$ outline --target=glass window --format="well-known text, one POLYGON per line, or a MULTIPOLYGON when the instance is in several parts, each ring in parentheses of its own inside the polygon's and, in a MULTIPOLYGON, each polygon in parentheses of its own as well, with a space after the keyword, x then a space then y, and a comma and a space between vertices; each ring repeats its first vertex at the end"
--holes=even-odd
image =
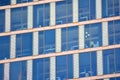
POLYGON ((41 54, 45 53, 44 54, 48 53, 55 52, 55 30, 50 30, 46 31, 43 31, 39 32, 39 53, 41 54))
POLYGON ((120 9, 119 11, 120 7, 119 9, 120 3, 120 1, 118 0, 102 0, 102 11, 103 9, 102 13, 103 19, 105 17, 118 16, 120 15, 120 9))
POLYGON ((27 68, 26 61, 21 61, 23 62, 14 62, 10 63, 10 80, 27 80, 27 74, 26 76, 27 72, 27 70, 26 66, 27 68))
POLYGON ((116 72, 119 73, 120 73, 120 60, 119 62, 120 58, 120 48, 116 48, 118 49, 115 49, 116 61, 116 72))
POLYGON ((96 12, 95 9, 95 0, 79 0, 79 21, 83 21, 88 20, 95 19, 95 15, 96 17, 95 12, 96 12))
POLYGON ((95 76, 97 75, 97 64, 96 59, 97 61, 96 56, 96 52, 88 52, 90 53, 86 52, 88 53, 80 53, 79 58, 79 67, 80 67, 79 71, 80 69, 79 73, 80 71, 79 76, 82 77, 95 76))
POLYGON ((10 5, 10 0, 0 0, 0 6, 10 5))
POLYGON ((78 49, 78 27, 76 26, 77 27, 63 28, 62 31, 62 51, 70 50, 74 50, 78 49))
POLYGON ((101 23, 97 23, 95 24, 91 24, 85 25, 85 48, 89 48, 94 47, 102 46, 102 32, 101 23))
POLYGON ((0 37, 0 60, 3 59, 9 59, 10 57, 10 36, 2 36, 4 37, 0 37))
POLYGON ((63 24, 72 22, 72 0, 63 0, 65 1, 57 2, 56 5, 56 24, 63 24))
POLYGON ((15 8, 11 9, 11 30, 13 31, 26 29, 27 27, 27 7, 23 7, 19 8, 15 8))
POLYGON ((33 17, 34 15, 33 19, 34 18, 33 22, 34 24, 34 28, 46 26, 49 26, 50 24, 50 5, 48 4, 41 4, 39 5, 35 5, 34 8, 33 17))
POLYGON ((21 3, 32 2, 34 0, 17 0, 17 3, 21 3))
POLYGON ((49 58, 45 58, 43 59, 37 59, 33 61, 33 80, 50 80, 50 59, 49 58))
POLYGON ((5 10, 0 10, 0 33, 5 31, 5 10))
POLYGON ((4 65, 2 64, 0 64, 0 80, 4 80, 4 65))
POLYGON ((117 21, 112 21, 108 22, 108 26, 109 40, 109 45, 118 44, 120 44, 120 20, 115 20, 117 21))
POLYGON ((18 34, 16 37, 16 57, 29 56, 33 55, 32 54, 32 33, 28 33, 24 34, 18 34))
POLYGON ((103 68, 104 74, 111 74, 115 72, 115 55, 114 57, 115 53, 114 55, 114 49, 109 49, 111 50, 104 50, 103 53, 103 66, 104 70, 103 68))
POLYGON ((64 80, 69 78, 73 78, 73 63, 72 65, 73 61, 72 55, 67 55, 69 56, 60 56, 56 57, 56 80, 64 80))

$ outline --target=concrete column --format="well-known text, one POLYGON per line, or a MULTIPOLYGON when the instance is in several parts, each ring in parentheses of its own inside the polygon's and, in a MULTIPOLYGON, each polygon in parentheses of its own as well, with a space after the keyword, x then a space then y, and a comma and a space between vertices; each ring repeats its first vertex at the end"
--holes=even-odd
POLYGON ((102 0, 96 0, 96 16, 97 20, 98 18, 102 18, 102 0))
POLYGON ((102 42, 103 46, 107 46, 109 44, 108 39, 108 22, 103 22, 102 25, 102 42))
POLYGON ((55 11, 56 3, 54 2, 52 3, 50 3, 50 25, 55 25, 56 21, 54 20, 56 20, 56 16, 55 12, 57 11, 55 11))
POLYGON ((11 38, 10 43, 10 58, 15 58, 16 56, 16 35, 11 35, 11 36, 10 40, 11 38))
POLYGON ((40 32, 33 32, 33 55, 38 55, 39 53, 39 46, 38 33, 40 32))
POLYGON ((111 80, 109 79, 103 79, 106 80, 111 80))
POLYGON ((73 57, 73 77, 75 78, 79 78, 79 54, 74 54, 73 57))
POLYGON ((50 80, 56 80, 56 57, 51 57, 50 60, 50 80))
POLYGON ((79 19, 78 14, 78 0, 73 0, 73 22, 78 22, 78 17, 79 19))
POLYGON ((11 0, 11 5, 16 4, 16 0, 11 0))
POLYGON ((10 66, 9 63, 5 63, 4 66, 4 80, 9 80, 9 72, 10 68, 9 70, 10 66))
POLYGON ((97 75, 103 75, 103 58, 102 51, 97 51, 97 75))
MULTIPOLYGON (((50 57, 50 80, 56 80, 56 57, 50 57)), ((55 19, 56 21, 55 17, 56 19, 55 14, 55 9, 56 3, 54 2, 52 3, 50 3, 50 25, 55 25, 55 19)), ((57 29, 59 30, 56 30, 56 52, 62 51, 61 50, 60 44, 62 43, 58 43, 59 41, 60 36, 61 38, 60 33, 61 30, 57 29), (57 31, 58 31, 58 32, 57 33, 57 31)))
POLYGON ((56 52, 61 52, 61 29, 56 29, 56 52))
POLYGON ((84 42, 85 40, 84 35, 85 37, 84 32, 84 25, 80 26, 79 27, 79 49, 84 49, 84 45, 85 47, 84 42))
POLYGON ((28 11, 27 15, 28 23, 27 22, 28 29, 34 28, 33 27, 33 6, 28 6, 28 11))
POLYGON ((10 30, 10 26, 11 22, 9 21, 11 21, 11 17, 10 13, 11 13, 10 9, 6 9, 5 12, 5 32, 9 32, 10 30))
POLYGON ((32 75, 33 68, 32 64, 33 66, 32 60, 28 60, 27 63, 27 80, 32 80, 32 75))

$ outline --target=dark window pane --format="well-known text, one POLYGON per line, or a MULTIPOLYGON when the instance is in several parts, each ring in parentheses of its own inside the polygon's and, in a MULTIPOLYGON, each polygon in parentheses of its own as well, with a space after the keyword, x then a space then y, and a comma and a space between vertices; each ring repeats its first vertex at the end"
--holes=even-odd
POLYGON ((5 10, 0 10, 0 33, 5 31, 5 10))
POLYGON ((17 3, 21 3, 32 2, 34 0, 17 0, 17 3))
POLYGON ((0 60, 3 59, 9 59, 10 57, 10 36, 3 36, 5 37, 0 37, 0 60))
POLYGON ((2 64, 0 64, 0 80, 4 80, 4 65, 2 64))
POLYGON ((27 79, 27 75, 25 74, 27 74, 26 61, 21 61, 23 62, 16 62, 10 63, 10 80, 26 80, 27 79))
POLYGON ((16 37, 16 57, 29 56, 33 55, 32 54, 32 33, 28 33, 24 34, 18 34, 16 37))
POLYGON ((23 7, 19 8, 15 8, 11 9, 11 30, 13 31, 26 29, 27 27, 27 7, 23 7))
POLYGON ((10 0, 0 0, 0 6, 10 5, 10 0))

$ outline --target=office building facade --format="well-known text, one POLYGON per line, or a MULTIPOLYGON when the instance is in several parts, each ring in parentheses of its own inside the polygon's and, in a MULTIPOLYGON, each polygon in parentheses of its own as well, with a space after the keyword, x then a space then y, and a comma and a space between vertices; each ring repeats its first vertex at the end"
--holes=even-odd
POLYGON ((0 80, 120 80, 120 22, 120 0, 0 0, 0 80))

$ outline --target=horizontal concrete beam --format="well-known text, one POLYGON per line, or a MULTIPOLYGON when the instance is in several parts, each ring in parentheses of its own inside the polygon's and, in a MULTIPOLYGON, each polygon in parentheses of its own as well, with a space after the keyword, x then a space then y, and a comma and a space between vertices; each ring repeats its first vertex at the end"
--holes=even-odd
POLYGON ((14 62, 19 61, 30 60, 42 58, 52 57, 59 56, 72 54, 76 54, 86 52, 96 51, 100 50, 98 51, 103 50, 116 48, 120 48, 120 44, 115 45, 107 46, 92 48, 83 49, 75 50, 67 51, 54 53, 44 54, 32 56, 25 57, 17 58, 12 59, 14 58, 5 60, 0 60, 0 64, 5 63, 14 62))
POLYGON ((104 22, 115 20, 120 20, 120 16, 115 17, 105 18, 104 18, 93 20, 84 21, 80 22, 71 23, 58 25, 53 26, 49 26, 38 28, 29 29, 25 30, 15 31, 10 32, 0 33, 0 36, 4 36, 18 34, 27 33, 31 32, 42 31, 47 30, 56 29, 68 27, 78 26, 82 25, 91 24, 95 23, 104 22))
POLYGON ((62 1, 64 0, 39 0, 41 1, 30 2, 26 3, 16 4, 4 6, 0 6, 0 10, 5 9, 15 8, 19 7, 30 6, 35 5, 48 3, 53 2, 62 1))
POLYGON ((100 79, 113 78, 120 77, 120 73, 115 73, 117 74, 110 74, 97 76, 87 77, 81 78, 71 79, 67 79, 70 80, 96 80, 100 79))

